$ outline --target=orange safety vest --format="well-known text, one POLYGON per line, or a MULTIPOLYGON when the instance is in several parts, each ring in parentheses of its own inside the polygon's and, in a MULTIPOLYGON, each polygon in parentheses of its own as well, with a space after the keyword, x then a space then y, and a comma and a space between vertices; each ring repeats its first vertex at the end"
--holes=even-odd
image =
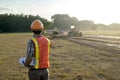
POLYGON ((50 45, 50 40, 49 39, 42 36, 43 37, 33 38, 32 39, 32 40, 35 46, 35 50, 34 54, 36 63, 35 64, 35 69, 46 68, 48 68, 50 66, 49 61, 50 45))

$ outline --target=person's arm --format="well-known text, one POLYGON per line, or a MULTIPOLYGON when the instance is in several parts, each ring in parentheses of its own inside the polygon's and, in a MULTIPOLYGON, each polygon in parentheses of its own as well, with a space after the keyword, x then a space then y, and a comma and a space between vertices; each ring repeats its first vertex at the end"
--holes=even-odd
POLYGON ((30 40, 28 41, 27 50, 27 56, 24 64, 26 67, 30 67, 30 64, 32 60, 32 58, 34 54, 34 45, 32 41, 30 40))
POLYGON ((30 67, 29 63, 30 64, 32 60, 32 57, 27 56, 24 64, 26 67, 30 67))

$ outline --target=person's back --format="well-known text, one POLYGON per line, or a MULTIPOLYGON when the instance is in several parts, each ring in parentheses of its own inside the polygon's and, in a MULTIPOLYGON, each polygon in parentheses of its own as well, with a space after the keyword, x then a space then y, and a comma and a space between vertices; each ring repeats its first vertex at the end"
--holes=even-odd
POLYGON ((32 38, 33 43, 34 41, 35 49, 36 49, 35 52, 34 56, 39 57, 37 58, 39 62, 36 61, 37 64, 39 64, 34 67, 37 68, 48 68, 49 66, 49 57, 50 47, 50 43, 49 39, 43 36, 38 36, 40 37, 36 37, 32 38))
POLYGON ((28 41, 27 57, 25 62, 25 66, 29 67, 29 80, 48 80, 48 73, 49 75, 48 70, 49 65, 50 67, 49 61, 50 45, 50 40, 47 38, 43 36, 42 37, 43 25, 39 20, 35 20, 31 25, 31 29, 33 32, 34 33, 33 38, 28 41), (34 60, 34 65, 31 66, 29 65, 33 58, 34 60))

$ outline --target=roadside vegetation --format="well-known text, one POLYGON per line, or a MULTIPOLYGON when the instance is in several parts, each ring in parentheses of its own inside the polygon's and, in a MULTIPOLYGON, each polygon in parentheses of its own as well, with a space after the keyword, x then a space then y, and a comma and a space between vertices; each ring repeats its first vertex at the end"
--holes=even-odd
MULTIPOLYGON (((120 75, 119 77, 120 71, 120 63, 119 65, 120 59, 120 55, 118 54, 114 54, 114 53, 89 47, 77 44, 73 42, 68 41, 63 39, 57 38, 50 38, 50 39, 52 43, 50 58, 51 66, 49 69, 50 71, 50 79, 53 80, 120 80, 120 75)), ((27 71, 29 70, 22 65, 18 63, 20 62, 18 61, 20 57, 26 56, 26 52, 27 40, 31 38, 32 36, 32 34, 27 33, 27 34, 22 33, 22 34, 17 33, 15 34, 0 34, 0 80, 28 80, 27 71)))

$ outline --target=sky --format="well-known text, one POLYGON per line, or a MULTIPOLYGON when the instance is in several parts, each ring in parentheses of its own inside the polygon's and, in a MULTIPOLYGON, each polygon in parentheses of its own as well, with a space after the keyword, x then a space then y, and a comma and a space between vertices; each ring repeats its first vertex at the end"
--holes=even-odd
POLYGON ((96 23, 110 24, 113 23, 120 23, 120 4, 120 0, 0 0, 0 14, 8 13, 19 14, 25 14, 38 15, 46 19, 51 20, 51 16, 53 16, 55 14, 67 14, 71 17, 75 17, 79 20, 91 20, 95 22, 96 23))

